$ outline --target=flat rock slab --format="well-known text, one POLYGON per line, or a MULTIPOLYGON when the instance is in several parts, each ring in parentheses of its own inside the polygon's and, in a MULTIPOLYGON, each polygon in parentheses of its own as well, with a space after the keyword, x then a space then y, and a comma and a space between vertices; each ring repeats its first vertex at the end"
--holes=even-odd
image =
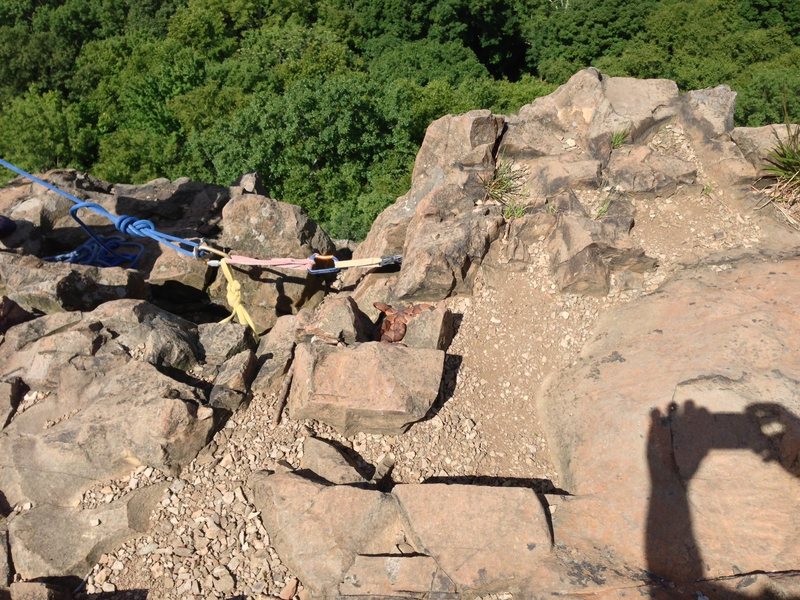
POLYGON ((299 344, 296 348, 293 383, 288 402, 291 417, 295 419, 315 419, 333 426, 345 435, 360 431, 369 433, 392 434, 402 433, 413 423, 423 418, 435 401, 439 390, 444 364, 444 352, 433 349, 409 348, 397 345, 375 342, 370 342, 351 347, 337 347, 324 344, 299 344))
POLYGON ((713 264, 684 272, 663 286, 658 293, 609 313, 599 324, 578 365, 561 376, 539 400, 562 476, 561 485, 575 496, 564 501, 554 515, 555 539, 599 572, 615 569, 680 582, 735 576, 739 573, 795 571, 800 568, 797 540, 800 535, 800 357, 800 322, 798 318, 800 259, 718 258, 713 264))
POLYGON ((551 550, 551 537, 543 504, 532 489, 440 484, 398 485, 390 494, 355 485, 327 485, 297 472, 272 474, 257 472, 248 480, 255 504, 280 558, 295 572, 314 598, 405 598, 455 600, 466 594, 508 590, 527 598, 536 591, 547 590, 559 576, 551 550))
POLYGON ((547 521, 542 504, 531 489, 517 488, 439 484, 397 485, 392 493, 398 500, 421 546, 431 555, 461 590, 530 590, 538 561, 550 554, 551 539, 547 521))

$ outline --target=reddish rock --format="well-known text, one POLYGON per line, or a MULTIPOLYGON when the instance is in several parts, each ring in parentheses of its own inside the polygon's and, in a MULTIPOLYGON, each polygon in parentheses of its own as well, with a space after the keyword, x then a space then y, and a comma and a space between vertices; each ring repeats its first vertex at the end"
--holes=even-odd
POLYGON ((558 543, 599 569, 646 571, 664 579, 681 582, 734 576, 738 573, 791 571, 797 568, 796 540, 800 534, 797 510, 800 505, 800 403, 800 321, 795 317, 800 294, 795 283, 800 274, 800 260, 740 260, 688 271, 662 287, 657 294, 620 308, 603 318, 577 366, 555 381, 539 399, 562 478, 561 486, 574 495, 563 502, 553 518, 558 543))
POLYGON ((536 564, 550 554, 551 538, 547 520, 541 502, 531 489, 461 485, 422 484, 396 486, 392 493, 398 500, 420 544, 457 586, 460 591, 483 591, 502 590, 520 594, 535 589, 535 576, 540 566, 536 564))
POLYGON ((346 436, 358 431, 373 433, 394 434, 403 432, 413 423, 424 417, 437 397, 443 372, 444 354, 441 350, 409 348, 397 345, 371 342, 351 347, 339 348, 324 344, 298 344, 295 354, 294 378, 288 401, 290 414, 293 419, 315 419, 331 425, 346 436))
POLYGON ((382 555, 396 553, 397 544, 403 542, 408 534, 397 510, 397 504, 390 495, 346 485, 338 486, 327 486, 311 481, 293 473, 281 473, 270 475, 264 472, 251 474, 248 484, 253 495, 253 500, 272 542, 282 560, 314 595, 321 598, 334 597, 339 585, 358 555, 382 555))

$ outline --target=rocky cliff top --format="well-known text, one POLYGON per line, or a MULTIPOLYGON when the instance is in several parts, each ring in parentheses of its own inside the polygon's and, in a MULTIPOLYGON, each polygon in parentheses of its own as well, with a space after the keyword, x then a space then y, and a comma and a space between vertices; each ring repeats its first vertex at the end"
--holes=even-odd
MULTIPOLYGON (((591 68, 509 117, 478 110, 432 122, 417 158, 410 191, 380 215, 353 258, 403 254, 403 265, 319 276, 273 267, 235 267, 234 275, 261 336, 236 323, 216 323, 227 314, 225 277, 215 265, 146 243, 138 270, 46 262, 42 258, 72 249, 84 240, 63 199, 18 179, 0 191, 0 211, 18 224, 0 251, 0 597, 266 598, 529 598, 549 595, 755 598, 800 596, 796 513, 800 505, 800 351, 797 318, 800 232, 754 186, 781 128, 733 128, 734 93, 725 86, 680 94, 672 81, 606 77, 591 68), (492 182, 508 185, 504 193, 487 194, 492 182)), ((150 219, 163 231, 259 258, 348 253, 297 208, 263 196, 255 174, 228 188, 160 179, 141 186, 112 185, 73 171, 55 171, 47 179, 114 212, 150 219)), ((99 233, 110 234, 107 222, 85 218, 99 233)))

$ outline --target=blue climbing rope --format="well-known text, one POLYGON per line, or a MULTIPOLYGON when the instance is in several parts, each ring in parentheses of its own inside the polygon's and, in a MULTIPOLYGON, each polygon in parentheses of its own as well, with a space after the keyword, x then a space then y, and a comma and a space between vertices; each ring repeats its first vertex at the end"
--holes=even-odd
POLYGON ((149 238, 183 255, 199 257, 201 253, 199 249, 200 243, 174 236, 158 231, 151 221, 126 215, 114 215, 98 204, 85 201, 31 174, 0 158, 0 165, 22 176, 71 201, 74 205, 69 213, 90 238, 85 243, 71 252, 51 257, 48 260, 106 267, 126 265, 134 269, 144 249, 143 245, 137 242, 129 241, 119 236, 101 236, 97 234, 78 217, 78 211, 85 208, 108 220, 122 233, 131 236, 149 238), (136 252, 122 252, 121 248, 132 249, 136 252))

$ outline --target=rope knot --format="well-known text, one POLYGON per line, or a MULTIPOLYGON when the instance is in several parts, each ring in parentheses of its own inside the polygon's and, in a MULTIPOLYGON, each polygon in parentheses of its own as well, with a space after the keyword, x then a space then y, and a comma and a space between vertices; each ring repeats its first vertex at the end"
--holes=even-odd
POLYGON ((114 222, 115 226, 119 231, 128 235, 133 235, 141 237, 148 237, 146 232, 155 230, 155 225, 151 221, 142 219, 127 215, 120 215, 114 222))
POLYGON ((237 280, 228 281, 226 294, 226 298, 228 303, 234 310, 241 305, 241 285, 237 280))

